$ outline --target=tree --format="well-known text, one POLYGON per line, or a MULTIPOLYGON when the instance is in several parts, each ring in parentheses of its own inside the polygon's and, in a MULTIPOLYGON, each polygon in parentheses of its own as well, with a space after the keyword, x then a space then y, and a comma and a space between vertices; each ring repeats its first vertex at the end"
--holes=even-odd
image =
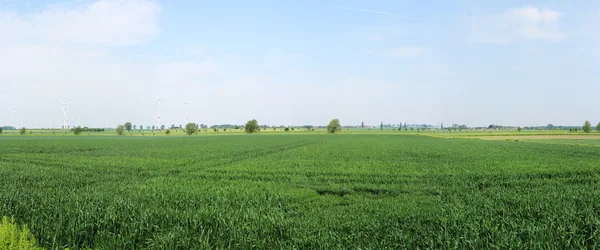
POLYGON ((187 135, 191 135, 195 133, 197 133, 198 128, 196 124, 192 122, 188 123, 187 123, 185 127, 185 131, 187 135))
POLYGON ((130 122, 126 122, 124 125, 124 126, 127 131, 131 131, 132 125, 130 122))
POLYGON ((590 133, 592 129, 591 124, 590 122, 586 120, 582 128, 582 130, 586 133, 590 133))
POLYGON ((1 128, 0 126, 0 134, 2 134, 3 130, 2 126, 1 128))
POLYGON ((339 119, 332 119, 328 125, 327 127, 327 131, 330 133, 334 133, 342 130, 339 119))
POLYGON ((26 128, 24 127, 23 126, 20 130, 20 134, 23 135, 26 133, 26 128))
POLYGON ((519 126, 518 125, 517 131, 520 132, 522 131, 522 128, 519 126))
MULTIPOLYGON (((599 122, 596 127, 598 129, 596 130, 600 132, 600 122, 599 122)), ((2 131, 0 127, 0 129, 0 134, 2 131)))
POLYGON ((144 126, 142 125, 140 125, 139 128, 140 130, 144 130, 144 126))
POLYGON ((163 125, 165 124, 161 125, 160 129, 163 130, 165 129, 165 125, 163 125))
POLYGON ((259 127, 259 126, 256 120, 254 119, 249 121, 248 121, 245 126, 245 132, 250 134, 255 132, 258 131, 259 127))
POLYGON ((136 129, 136 125, 133 125, 133 129, 135 130, 136 129))
POLYGON ((152 129, 152 130, 156 130, 154 129, 156 128, 153 124, 152 129))
POLYGON ((123 125, 118 125, 115 131, 118 135, 122 135, 125 129, 125 126, 123 125))
POLYGON ((364 129, 364 122, 365 121, 361 122, 361 129, 364 129))
POLYGON ((553 124, 548 124, 546 127, 547 130, 553 130, 554 128, 553 124))
POLYGON ((165 133, 167 136, 171 133, 170 129, 167 129, 165 133))
POLYGON ((83 129, 79 126, 78 126, 74 128, 73 131, 74 135, 79 135, 82 131, 83 129))
POLYGON ((381 130, 383 130, 383 122, 381 122, 380 129, 381 130))

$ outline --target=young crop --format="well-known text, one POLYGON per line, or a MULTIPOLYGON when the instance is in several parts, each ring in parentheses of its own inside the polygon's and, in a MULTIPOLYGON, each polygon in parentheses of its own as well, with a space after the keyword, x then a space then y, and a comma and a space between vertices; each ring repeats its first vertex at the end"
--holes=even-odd
MULTIPOLYGON (((599 167, 598 141, 549 140, 545 141, 448 139, 424 136, 428 131, 415 135, 400 133, 379 134, 365 129, 363 134, 342 134, 328 137, 318 133, 287 134, 270 132, 252 136, 239 135, 124 137, 110 135, 78 137, 5 136, 0 141, 0 215, 12 216, 22 225, 28 224, 40 247, 48 249, 113 249, 246 248, 250 246, 260 249, 328 249, 345 248, 456 249, 520 248, 595 249, 600 241, 598 217, 600 190, 596 184, 599 167)), ((437 133, 448 137, 456 134, 437 133)), ((487 131, 474 132, 485 135, 487 131)))

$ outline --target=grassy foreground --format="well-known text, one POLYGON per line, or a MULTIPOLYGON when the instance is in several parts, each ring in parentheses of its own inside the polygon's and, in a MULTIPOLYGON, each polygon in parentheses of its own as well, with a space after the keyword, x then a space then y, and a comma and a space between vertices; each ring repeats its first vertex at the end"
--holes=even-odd
POLYGON ((94 136, 9 136, 0 138, 0 216, 13 216, 18 224, 27 224, 41 246, 47 248, 95 248, 100 249, 163 248, 298 248, 309 249, 352 248, 561 248, 598 248, 600 244, 600 156, 598 143, 579 144, 568 140, 549 143, 452 139, 398 134, 294 135, 261 135, 204 136, 118 137, 94 136))

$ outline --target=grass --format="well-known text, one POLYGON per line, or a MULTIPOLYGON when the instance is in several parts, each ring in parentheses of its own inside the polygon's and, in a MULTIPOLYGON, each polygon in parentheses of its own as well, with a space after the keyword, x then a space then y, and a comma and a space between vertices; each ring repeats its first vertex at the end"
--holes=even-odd
POLYGON ((16 222, 28 225, 41 246, 47 248, 95 248, 99 249, 134 248, 301 248, 307 249, 354 248, 598 248, 600 243, 600 156, 597 143, 562 140, 549 143, 538 141, 489 141, 439 138, 398 133, 359 133, 350 131, 340 135, 313 133, 213 136, 120 136, 0 136, 0 215, 14 216, 16 222))

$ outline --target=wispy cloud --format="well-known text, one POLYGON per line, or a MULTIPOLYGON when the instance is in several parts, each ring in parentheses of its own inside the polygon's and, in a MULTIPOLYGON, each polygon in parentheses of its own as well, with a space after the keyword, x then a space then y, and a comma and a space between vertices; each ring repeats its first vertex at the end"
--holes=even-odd
POLYGON ((360 12, 370 13, 384 15, 391 16, 395 16, 395 15, 389 12, 380 11, 368 9, 356 8, 346 7, 340 6, 336 6, 333 8, 339 9, 351 11, 360 12))
POLYGON ((384 39, 384 36, 380 34, 376 33, 372 33, 367 36, 367 40, 372 41, 380 41, 384 39))
POLYGON ((19 41, 34 39, 46 42, 61 43, 78 43, 96 45, 128 45, 141 43, 152 37, 156 36, 160 31, 158 23, 158 16, 161 8, 151 0, 132 0, 128 1, 110 0, 100 0, 91 3, 87 2, 70 5, 50 5, 41 11, 30 13, 4 12, 0 11, 0 40, 19 41))
POLYGON ((427 52, 427 49, 420 47, 398 47, 392 49, 388 51, 388 55, 389 55, 395 58, 414 57, 420 56, 427 52))
POLYGON ((560 31, 558 23, 563 14, 560 12, 548 9, 541 10, 536 7, 524 7, 509 10, 497 14, 485 16, 475 16, 465 17, 470 29, 471 39, 476 42, 503 44, 521 40, 522 41, 544 40, 549 41, 561 41, 565 35, 560 31))
POLYGON ((334 6, 335 9, 357 12, 369 13, 373 14, 382 15, 393 17, 397 17, 417 21, 421 21, 423 20, 417 18, 405 15, 402 15, 395 13, 383 11, 369 9, 340 6, 334 6))

